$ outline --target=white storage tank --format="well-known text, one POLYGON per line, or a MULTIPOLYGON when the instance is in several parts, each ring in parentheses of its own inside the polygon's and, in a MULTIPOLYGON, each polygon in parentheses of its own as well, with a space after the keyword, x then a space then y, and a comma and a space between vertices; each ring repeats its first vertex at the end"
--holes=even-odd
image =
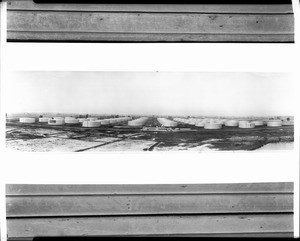
POLYGON ((237 120, 228 120, 225 122, 225 126, 230 127, 237 127, 239 125, 239 121, 237 120))
POLYGON ((148 118, 149 117, 142 117, 137 119, 136 119, 129 121, 128 120, 128 125, 131 126, 137 127, 141 127, 147 122, 148 118))
POLYGON ((167 127, 175 127, 179 124, 177 122, 164 118, 157 118, 158 122, 160 122, 161 125, 167 127))
POLYGON ((250 122, 251 121, 239 121, 239 128, 247 129, 250 128, 255 128, 255 124, 250 122))
POLYGON ((206 124, 205 122, 204 129, 221 129, 222 128, 222 124, 221 123, 207 122, 206 124))
POLYGON ((65 123, 64 119, 60 118, 56 118, 56 120, 54 117, 53 119, 49 119, 48 121, 48 125, 64 125, 65 123))
POLYGON ((52 118, 46 117, 41 117, 40 119, 39 117, 39 122, 44 123, 48 123, 48 120, 52 118))
POLYGON ((263 126, 264 125, 264 121, 260 120, 254 120, 256 121, 251 121, 252 124, 253 122, 255 126, 263 126))
POLYGON ((66 117, 65 119, 65 123, 68 124, 75 124, 79 123, 79 120, 73 117, 66 117))
POLYGON ((99 121, 101 125, 109 125, 110 123, 108 119, 99 119, 101 120, 97 120, 98 123, 99 121))
POLYGON ((27 117, 21 117, 23 118, 19 118, 19 122, 22 123, 35 123, 36 119, 35 118, 27 117))
POLYGON ((83 123, 82 121, 82 126, 85 127, 92 127, 90 128, 100 127, 101 125, 102 124, 98 121, 84 121, 83 123))
POLYGON ((282 126, 282 121, 280 120, 269 120, 271 121, 267 121, 267 126, 270 127, 278 127, 282 126))

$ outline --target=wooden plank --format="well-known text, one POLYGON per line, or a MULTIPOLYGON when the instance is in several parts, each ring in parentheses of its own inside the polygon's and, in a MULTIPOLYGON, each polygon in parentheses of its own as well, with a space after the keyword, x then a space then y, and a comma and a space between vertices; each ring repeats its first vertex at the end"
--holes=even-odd
POLYGON ((293 34, 294 30, 293 15, 283 14, 285 15, 273 15, 251 14, 246 15, 238 14, 190 14, 172 13, 168 14, 158 13, 127 13, 89 12, 34 12, 14 11, 7 13, 7 31, 41 31, 45 32, 49 31, 76 32, 127 33, 195 33, 218 34, 293 34))
POLYGON ((142 4, 36 4, 32 1, 9 1, 7 5, 7 10, 17 10, 54 11, 80 11, 103 12, 182 12, 213 13, 293 13, 292 4, 233 4, 235 5, 229 4, 146 4, 148 5, 142 4))
POLYGON ((60 32, 20 32, 8 31, 7 36, 7 41, 48 41, 60 41, 97 42, 257 42, 255 43, 263 42, 290 43, 294 42, 294 34, 152 34, 122 33, 82 33, 60 32))
MULTIPOLYGON (((225 233, 215 234, 186 234, 180 235, 182 234, 170 235, 147 235, 147 237, 223 237, 253 237, 278 238, 293 238, 295 233, 291 232, 281 232, 271 233, 265 232, 267 233, 229 233, 223 234, 225 233)), ((28 238, 24 238, 20 237, 21 238, 8 238, 9 241, 32 241, 33 237, 28 238)), ((44 236, 40 238, 36 236, 35 241, 51 241, 52 237, 47 237, 47 239, 46 240, 44 236)), ((75 237, 69 237, 64 241, 69 241, 67 240, 73 241, 75 237)), ((128 236, 126 237, 144 237, 142 236, 126 235, 128 236)), ((80 241, 80 238, 84 238, 83 236, 79 237, 77 236, 75 240, 80 241)), ((93 240, 93 237, 89 237, 89 239, 93 240)), ((52 241, 56 241, 55 237, 52 241)), ((115 237, 121 237, 119 236, 112 236, 115 237)), ((96 236, 95 239, 97 239, 96 236)))
POLYGON ((60 216, 88 216, 111 215, 142 215, 191 213, 189 214, 210 213, 231 213, 280 212, 293 212, 293 195, 289 194, 264 194, 254 195, 250 194, 232 195, 152 195, 110 196, 66 196, 62 197, 58 196, 9 197, 6 200, 7 217, 17 217, 60 216))
POLYGON ((230 233, 263 233, 270 232, 272 233, 293 232, 293 215, 289 214, 272 214, 268 215, 216 215, 208 216, 204 215, 178 216, 152 216, 122 217, 99 217, 77 218, 45 218, 41 219, 37 218, 21 219, 7 219, 7 229, 9 238, 24 237, 47 236, 77 236, 116 235, 142 235, 155 234, 159 235, 174 234, 207 234, 230 233))
POLYGON ((293 193, 293 182, 271 182, 269 183, 246 183, 202 184, 138 184, 116 185, 80 185, 72 184, 74 185, 54 184, 6 184, 6 195, 8 196, 37 195, 108 195, 121 194, 125 195, 144 194, 201 194, 213 193, 218 194, 233 193, 293 193))

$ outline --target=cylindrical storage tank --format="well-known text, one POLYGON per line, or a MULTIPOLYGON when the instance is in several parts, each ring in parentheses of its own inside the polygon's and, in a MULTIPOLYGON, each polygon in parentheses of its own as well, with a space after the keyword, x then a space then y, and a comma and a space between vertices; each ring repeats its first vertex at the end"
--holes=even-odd
POLYGON ((120 121, 116 118, 112 118, 108 120, 110 121, 109 122, 112 124, 118 123, 120 121))
POLYGON ((179 124, 177 122, 164 118, 157 118, 158 122, 159 121, 162 126, 169 127, 175 127, 179 124))
POLYGON ((72 119, 76 119, 73 117, 65 117, 65 119, 64 117, 65 121, 72 119))
POLYGON ((85 118, 78 118, 78 121, 81 123, 85 121, 87 121, 87 119, 85 118))
POLYGON ((35 118, 27 117, 22 117, 24 118, 19 118, 19 122, 22 123, 35 123, 36 119, 35 121, 35 118))
POLYGON ((282 126, 282 121, 280 120, 269 120, 271 121, 267 121, 267 126, 270 127, 278 127, 282 126))
POLYGON ((205 129, 221 129, 222 128, 222 124, 218 123, 208 122, 210 123, 205 123, 204 128, 205 129))
POLYGON ((253 122, 255 126, 263 126, 264 125, 264 121, 258 120, 254 120, 256 121, 251 121, 252 124, 253 122))
POLYGON ((64 119, 59 119, 61 118, 55 119, 56 118, 53 119, 49 119, 48 122, 49 125, 64 125, 65 124, 64 119))
POLYGON ((230 127, 237 127, 239 125, 239 121, 237 120, 228 120, 225 122, 225 126, 230 127))
POLYGON ((54 117, 51 119, 58 120, 63 120, 64 123, 64 117, 54 117))
POLYGON ((137 127, 141 127, 145 124, 148 119, 147 117, 142 117, 137 119, 136 119, 129 121, 128 120, 128 125, 131 126, 137 127))
POLYGON ((15 117, 8 117, 7 116, 6 121, 9 122, 19 121, 19 118, 15 117))
POLYGON ((83 123, 82 121, 82 126, 85 127, 92 127, 90 128, 100 127, 101 125, 102 124, 98 121, 84 121, 83 123))
POLYGON ((142 126, 142 123, 141 122, 137 122, 133 120, 132 121, 128 121, 128 126, 140 126, 138 127, 142 126))
POLYGON ((79 123, 79 120, 75 118, 65 118, 65 123, 70 124, 75 124, 79 123))
POLYGON ((255 128, 255 124, 248 121, 239 121, 239 128, 255 128))
POLYGON ((49 119, 52 119, 48 117, 41 117, 40 119, 39 117, 39 122, 44 123, 48 123, 49 119))
POLYGON ((98 120, 96 121, 100 122, 101 125, 109 125, 110 123, 108 119, 100 119, 102 120, 98 120))

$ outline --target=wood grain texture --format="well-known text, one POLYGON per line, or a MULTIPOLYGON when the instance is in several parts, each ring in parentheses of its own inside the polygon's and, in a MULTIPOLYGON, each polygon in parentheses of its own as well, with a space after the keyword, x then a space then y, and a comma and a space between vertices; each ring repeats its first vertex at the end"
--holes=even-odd
POLYGON ((269 43, 275 42, 280 43, 292 43, 294 40, 294 34, 158 34, 120 33, 84 33, 62 32, 20 32, 8 31, 9 41, 38 41, 55 42, 59 41, 64 42, 76 41, 81 42, 114 42, 217 42, 246 42, 269 43))
POLYGON ((146 6, 141 4, 38 4, 28 1, 10 1, 8 5, 8 12, 7 16, 8 30, 7 41, 78 41, 83 42, 87 41, 100 42, 294 42, 294 22, 292 5, 266 5, 244 4, 239 5, 185 4, 151 4, 146 6))
POLYGON ((147 217, 143 216, 133 217, 98 217, 76 218, 50 218, 36 219, 32 218, 28 219, 8 219, 7 222, 8 237, 12 238, 17 237, 52 236, 78 236, 87 235, 91 236, 104 235, 142 235, 155 234, 159 235, 174 234, 195 234, 240 233, 293 232, 293 215, 289 214, 277 214, 265 215, 215 215, 211 216, 203 215, 181 216, 174 215, 172 216, 153 216, 147 217))
POLYGON ((190 33, 225 34, 245 34, 249 33, 254 34, 292 34, 294 30, 293 27, 293 15, 260 15, 254 14, 248 15, 236 14, 232 15, 228 14, 190 14, 174 13, 170 14, 156 13, 112 13, 102 12, 104 13, 71 12, 67 13, 63 12, 33 12, 15 11, 7 13, 8 19, 7 27, 8 31, 39 31, 74 32, 127 33, 190 33))
POLYGON ((170 236, 215 237, 293 237, 293 183, 241 183, 239 184, 183 184, 161 185, 26 185, 22 184, 16 185, 6 185, 6 201, 8 240, 25 240, 40 236, 170 236))
POLYGON ((31 196, 38 195, 82 195, 120 195, 149 194, 153 195, 158 194, 205 194, 209 193, 220 194, 249 193, 293 193, 293 182, 275 182, 271 183, 241 183, 219 184, 154 184, 156 185, 149 184, 105 185, 85 185, 41 184, 6 184, 6 196, 20 196, 27 195, 31 196))
POLYGON ((36 217, 41 216, 45 217, 54 216, 92 216, 115 215, 139 215, 172 214, 193 214, 210 213, 214 214, 229 213, 247 213, 270 212, 275 213, 280 212, 293 212, 293 195, 289 194, 261 194, 255 195, 251 194, 233 195, 219 195, 134 195, 128 196, 124 195, 118 196, 62 196, 64 197, 56 196, 16 197, 8 197, 6 209, 7 211, 7 217, 36 217))
POLYGON ((146 4, 99 4, 36 4, 31 1, 9 1, 7 5, 7 10, 20 10, 27 11, 25 10, 44 11, 80 11, 103 12, 175 12, 188 13, 192 12, 203 13, 265 13, 269 14, 276 13, 293 13, 292 4, 268 4, 264 5, 262 4, 258 5, 254 4, 234 4, 236 5, 228 4, 146 4))
MULTIPOLYGON (((170 234, 165 235, 161 234, 162 235, 147 235, 147 237, 223 237, 221 238, 228 237, 237 237, 256 238, 256 237, 260 238, 264 237, 269 238, 293 238, 294 236, 293 232, 272 232, 256 233, 252 232, 254 233, 222 233, 214 234, 210 233, 202 234, 178 234, 168 235, 170 234)), ((10 241, 30 241, 34 239, 32 237, 22 238, 24 237, 19 237, 17 238, 9 238, 10 241)), ((145 237, 142 235, 126 235, 126 237, 145 237)), ((120 237, 124 237, 124 235, 111 235, 108 237, 120 237)), ((34 240, 38 241, 43 241, 43 237, 39 238, 34 240)), ((76 236, 76 239, 80 238, 82 237, 76 236)), ((74 235, 73 237, 70 238, 74 238, 74 235)), ((49 241, 49 236, 48 239, 49 241)))

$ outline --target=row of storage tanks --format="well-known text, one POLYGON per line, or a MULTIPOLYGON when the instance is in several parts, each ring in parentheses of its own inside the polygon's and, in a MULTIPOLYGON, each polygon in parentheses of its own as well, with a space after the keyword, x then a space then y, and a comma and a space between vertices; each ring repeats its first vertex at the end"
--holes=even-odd
MULTIPOLYGON (((99 127, 102 125, 108 125, 117 124, 129 121, 133 118, 129 117, 125 117, 111 118, 106 119, 90 118, 85 118, 65 117, 42 117, 38 119, 38 122, 43 123, 47 123, 50 125, 56 125, 73 124, 77 124, 82 123, 83 128, 84 127, 99 127)), ((24 123, 34 123, 36 122, 36 118, 28 117, 24 118, 19 118, 19 122, 24 123)))
MULTIPOLYGON (((146 123, 149 118, 147 117, 143 117, 136 119, 132 120, 132 117, 122 117, 105 119, 91 118, 86 118, 64 117, 52 117, 54 118, 46 117, 42 117, 37 120, 41 123, 47 123, 50 125, 56 125, 73 124, 77 124, 82 123, 83 128, 84 127, 98 127, 108 125, 120 124, 121 123, 127 122, 129 127, 130 126, 137 127, 141 127, 146 123)), ((34 123, 36 122, 36 118, 28 117, 24 118, 19 118, 19 122, 24 123, 34 123)))
POLYGON ((158 121, 162 126, 167 127, 176 127, 178 124, 178 122, 164 118, 157 118, 158 121))
POLYGON ((266 120, 268 121, 260 120, 237 120, 231 119, 233 120, 223 119, 208 119, 188 118, 190 119, 182 118, 174 118, 175 121, 187 124, 196 126, 197 127, 204 127, 204 129, 220 129, 224 126, 231 127, 236 127, 245 129, 246 128, 254 128, 257 126, 263 126, 265 125, 269 127, 279 127, 283 125, 287 125, 292 123, 287 121, 277 120, 266 120))

